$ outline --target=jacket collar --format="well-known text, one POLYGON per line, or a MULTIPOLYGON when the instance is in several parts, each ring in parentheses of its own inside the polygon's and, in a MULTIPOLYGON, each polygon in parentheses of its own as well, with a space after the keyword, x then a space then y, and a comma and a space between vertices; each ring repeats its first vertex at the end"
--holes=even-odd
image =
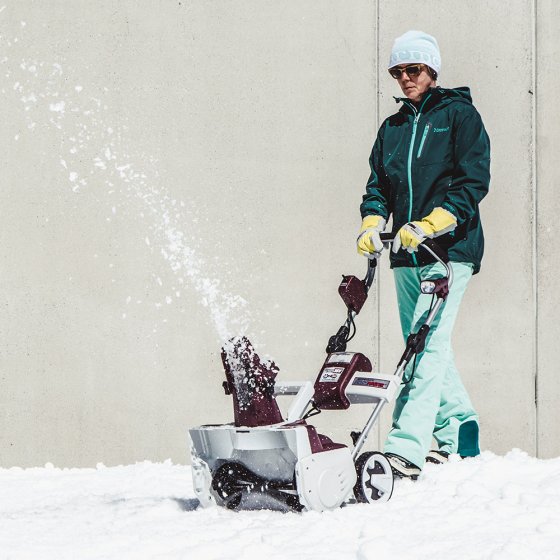
MULTIPOLYGON (((461 101, 465 103, 472 104, 472 99, 470 95, 470 91, 468 87, 450 88, 444 88, 437 86, 428 89, 420 103, 415 105, 416 111, 425 102, 421 113, 425 113, 433 108, 443 102, 461 101)), ((406 97, 398 97, 394 96, 396 103, 404 103, 400 110, 402 112, 414 114, 412 107, 413 103, 406 97)))
POLYGON ((421 106, 423 114, 439 103, 442 93, 442 88, 437 88, 431 87, 424 95, 422 99, 419 103, 415 104, 406 97, 398 97, 394 96, 396 103, 401 103, 404 105, 400 108, 400 112, 415 113, 421 106))

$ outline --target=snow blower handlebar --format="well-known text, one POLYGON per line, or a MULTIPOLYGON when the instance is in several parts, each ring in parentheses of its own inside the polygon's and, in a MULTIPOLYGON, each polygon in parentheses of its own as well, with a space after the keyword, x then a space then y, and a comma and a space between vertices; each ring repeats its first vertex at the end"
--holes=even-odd
MULTIPOLYGON (((432 239, 427 238, 419 245, 429 253, 446 268, 447 276, 453 275, 449 266, 448 268, 449 258, 447 252, 443 249, 432 239)), ((363 282, 366 295, 374 280, 377 263, 377 258, 373 257, 368 258, 368 269, 363 282)), ((380 236, 381 241, 387 244, 391 244, 394 240, 396 234, 390 233, 381 233, 380 236)), ((359 308, 356 312, 356 315, 359 311, 359 308)), ((346 302, 343 296, 343 300, 346 302)))
MULTIPOLYGON (((326 350, 328 354, 335 352, 344 352, 349 341, 354 337, 356 330, 354 319, 367 300, 369 290, 374 281, 377 264, 377 258, 368 258, 368 266, 365 278, 361 280, 355 276, 344 276, 338 290, 348 310, 347 318, 345 322, 339 329, 336 334, 330 337, 326 350)), ((446 252, 432 239, 426 238, 419 246, 428 252, 446 268, 446 277, 437 280, 423 281, 420 288, 423 293, 437 295, 439 304, 435 306, 426 323, 431 324, 442 302, 441 298, 446 298, 453 280, 453 274, 449 262, 449 258, 446 252)), ((391 233, 380 233, 381 241, 391 244, 396 234, 391 233)))

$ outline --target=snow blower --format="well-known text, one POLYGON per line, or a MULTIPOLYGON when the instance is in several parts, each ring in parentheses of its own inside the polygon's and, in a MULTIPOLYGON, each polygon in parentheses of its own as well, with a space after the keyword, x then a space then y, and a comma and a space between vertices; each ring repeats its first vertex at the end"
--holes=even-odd
MULTIPOLYGON (((360 452, 384 405, 394 400, 407 366, 423 349, 432 323, 445 301, 452 283, 452 272, 447 256, 433 240, 426 239, 420 246, 445 267, 446 277, 421 281, 421 293, 432 295, 432 307, 427 317, 416 333, 410 334, 404 351, 393 374, 373 372, 371 361, 362 353, 346 351, 347 345, 357 331, 354 320, 365 303, 376 272, 377 259, 368 259, 367 274, 363 280, 353 276, 344 276, 338 291, 347 308, 347 319, 328 342, 326 358, 315 381, 275 381, 278 369, 274 362, 261 360, 246 337, 231 339, 221 351, 226 377, 223 386, 226 394, 233 397, 234 423, 219 425, 204 425, 190 429, 193 483, 196 494, 203 507, 220 506, 232 509, 276 509, 284 511, 322 511, 335 509, 347 503, 385 501, 391 498, 394 483, 392 470, 386 456, 380 452, 360 452), (355 404, 366 404, 374 407, 362 430, 350 433, 353 447, 334 442, 327 436, 320 433, 306 420, 322 411, 344 410, 355 404), (294 396, 284 419, 276 402, 278 396, 294 396)), ((393 234, 382 234, 382 241, 392 242, 393 234)))

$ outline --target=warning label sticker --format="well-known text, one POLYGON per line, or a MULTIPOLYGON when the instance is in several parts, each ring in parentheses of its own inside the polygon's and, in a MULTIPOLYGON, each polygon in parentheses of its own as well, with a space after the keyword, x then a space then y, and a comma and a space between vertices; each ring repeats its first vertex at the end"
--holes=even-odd
POLYGON ((323 370, 320 378, 320 382, 338 382, 339 379, 345 368, 339 367, 328 367, 323 370))

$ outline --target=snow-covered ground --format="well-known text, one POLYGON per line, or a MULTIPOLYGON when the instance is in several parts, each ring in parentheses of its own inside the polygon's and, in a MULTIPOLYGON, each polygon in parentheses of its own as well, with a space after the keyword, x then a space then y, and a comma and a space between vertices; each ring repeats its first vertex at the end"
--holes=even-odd
POLYGON ((0 470, 0 558, 5 559, 180 559, 313 559, 408 560, 446 558, 458 560, 479 559, 560 559, 560 459, 538 460, 515 450, 503 457, 487 452, 475 459, 452 461, 444 466, 427 465, 419 482, 400 481, 390 502, 383 504, 357 505, 326 513, 285 514, 268 511, 236 513, 221 509, 197 509, 190 477, 190 468, 166 462, 162 464, 145 463, 109 468, 99 465, 97 469, 17 468, 0 470))

